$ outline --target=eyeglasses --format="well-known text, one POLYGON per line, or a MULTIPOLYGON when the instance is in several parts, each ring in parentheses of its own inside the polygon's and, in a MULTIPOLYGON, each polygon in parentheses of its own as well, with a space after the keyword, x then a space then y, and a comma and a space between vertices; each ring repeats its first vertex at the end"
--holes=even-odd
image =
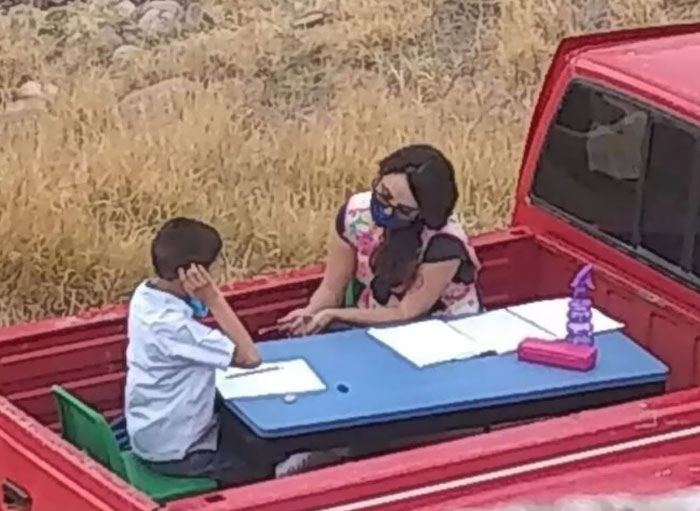
POLYGON ((379 181, 375 180, 373 184, 373 196, 382 207, 387 214, 395 214, 397 218, 411 221, 416 219, 420 212, 418 208, 413 207, 402 204, 392 204, 390 197, 378 190, 377 186, 379 181))

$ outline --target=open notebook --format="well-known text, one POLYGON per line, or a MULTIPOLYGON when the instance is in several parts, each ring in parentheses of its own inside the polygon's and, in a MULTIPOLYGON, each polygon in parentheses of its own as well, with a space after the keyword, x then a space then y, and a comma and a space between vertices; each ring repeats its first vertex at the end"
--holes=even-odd
POLYGON ((467 358, 480 354, 479 349, 472 340, 439 319, 432 319, 395 327, 370 328, 367 333, 418 367, 423 367, 442 362, 467 358))
MULTIPOLYGON (((570 298, 566 297, 533 302, 507 308, 508 311, 548 332, 558 338, 565 338, 567 334, 567 316, 570 298)), ((624 328, 624 324, 608 316, 594 307, 592 310, 592 320, 594 333, 601 333, 620 329, 624 328)))
MULTIPOLYGON (((418 367, 424 367, 440 363, 490 354, 502 354, 516 351, 520 342, 529 337, 552 341, 566 337, 566 327, 569 298, 528 303, 514 308, 500 309, 465 318, 445 321, 434 319, 413 323, 396 327, 370 328, 367 333, 418 367)), ((594 332, 599 333, 623 328, 624 324, 617 321, 594 308, 593 313, 594 332)))
POLYGON ((504 309, 500 309, 456 320, 449 321, 449 325, 473 340, 482 352, 490 350, 500 354, 516 351, 520 342, 526 338, 531 337, 547 340, 555 340, 556 336, 534 324, 521 318, 504 309))
POLYGON ((264 363, 253 369, 243 369, 231 367, 225 371, 217 370, 216 375, 216 386, 224 399, 249 398, 276 395, 297 394, 325 390, 326 386, 304 359, 294 359, 264 363))

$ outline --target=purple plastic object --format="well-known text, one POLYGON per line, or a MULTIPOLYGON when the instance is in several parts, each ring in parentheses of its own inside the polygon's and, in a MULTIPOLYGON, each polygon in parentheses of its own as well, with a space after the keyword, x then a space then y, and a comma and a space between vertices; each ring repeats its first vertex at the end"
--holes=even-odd
POLYGON ((569 308, 567 316, 567 340, 571 343, 592 346, 594 343, 592 319, 592 302, 589 296, 589 291, 595 289, 592 278, 593 264, 587 264, 575 276, 570 285, 572 289, 572 296, 569 302, 569 308))

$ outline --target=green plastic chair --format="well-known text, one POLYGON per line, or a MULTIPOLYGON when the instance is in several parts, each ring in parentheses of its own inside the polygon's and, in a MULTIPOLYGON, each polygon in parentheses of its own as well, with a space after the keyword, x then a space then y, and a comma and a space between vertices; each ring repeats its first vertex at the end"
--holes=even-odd
POLYGON ((59 385, 53 385, 52 390, 59 412, 63 438, 84 451, 91 457, 159 503, 163 503, 179 498, 200 494, 216 489, 218 485, 216 481, 208 478, 192 478, 165 476, 152 471, 145 465, 130 451, 120 451, 115 437, 105 418, 99 413, 82 402, 59 385))
POLYGON ((363 286, 358 280, 353 278, 348 284, 345 291, 344 302, 344 307, 349 308, 356 307, 358 302, 359 296, 361 294, 363 286))

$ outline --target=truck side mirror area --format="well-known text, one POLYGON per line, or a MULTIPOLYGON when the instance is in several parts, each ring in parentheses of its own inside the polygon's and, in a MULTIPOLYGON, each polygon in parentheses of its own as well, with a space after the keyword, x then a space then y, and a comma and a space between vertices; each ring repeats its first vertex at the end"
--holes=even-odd
POLYGON ((3 480, 1 485, 2 495, 2 499, 0 507, 0 511, 32 511, 32 499, 29 493, 12 481, 8 479, 3 480))

